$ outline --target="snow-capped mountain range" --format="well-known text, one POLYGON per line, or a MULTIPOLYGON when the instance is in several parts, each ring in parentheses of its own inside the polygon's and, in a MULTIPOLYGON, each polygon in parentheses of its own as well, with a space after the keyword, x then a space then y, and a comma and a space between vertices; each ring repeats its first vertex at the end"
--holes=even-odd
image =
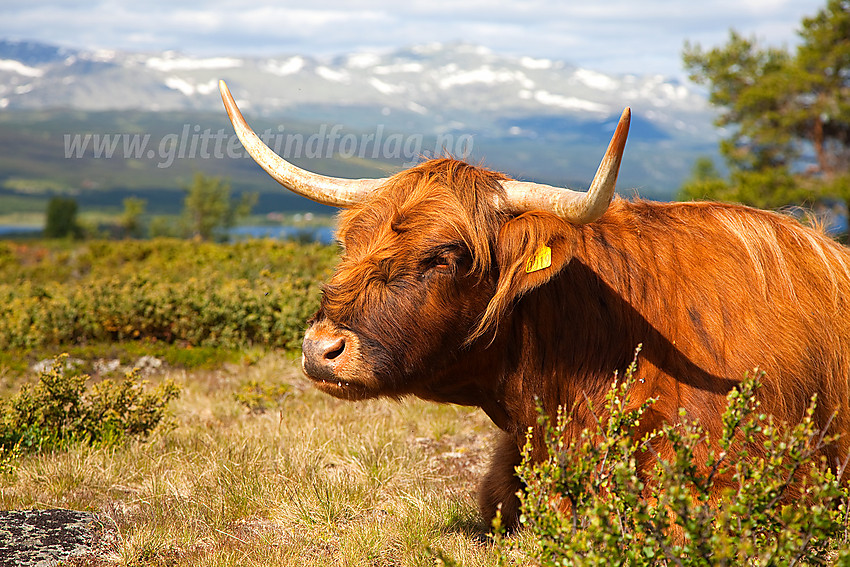
POLYGON ((712 123, 715 115, 703 90, 669 77, 641 74, 613 75, 577 66, 565 60, 510 56, 464 43, 419 45, 385 52, 359 52, 324 58, 293 54, 270 57, 198 57, 174 52, 146 53, 63 48, 36 42, 0 40, 0 112, 9 116, 17 112, 50 110, 53 116, 64 109, 88 113, 129 111, 147 113, 160 121, 173 121, 177 130, 185 121, 198 121, 194 131, 227 125, 217 83, 224 78, 250 122, 261 129, 284 124, 289 133, 297 122, 305 133, 323 126, 340 125, 350 132, 394 132, 432 137, 475 138, 472 160, 521 178, 550 183, 583 182, 591 178, 624 106, 632 107, 632 125, 621 180, 645 195, 669 199, 688 175, 697 156, 716 155, 718 134, 712 123))
MULTIPOLYGON (((267 115, 290 114, 302 107, 366 108, 379 109, 383 117, 396 112, 416 124, 427 123, 436 129, 479 128, 494 117, 567 116, 596 120, 618 115, 624 106, 631 106, 635 114, 665 130, 704 136, 711 117, 704 93, 693 87, 658 75, 609 75, 556 60, 500 55, 482 47, 465 44, 438 44, 420 45, 385 53, 363 52, 323 59, 300 55, 273 57, 194 57, 173 52, 149 54, 101 50, 92 51, 69 49, 31 42, 0 41, 0 110, 66 107, 84 110, 222 110, 216 82, 225 78, 245 111, 267 115)), ((521 134, 521 126, 506 126, 513 134, 521 134)))

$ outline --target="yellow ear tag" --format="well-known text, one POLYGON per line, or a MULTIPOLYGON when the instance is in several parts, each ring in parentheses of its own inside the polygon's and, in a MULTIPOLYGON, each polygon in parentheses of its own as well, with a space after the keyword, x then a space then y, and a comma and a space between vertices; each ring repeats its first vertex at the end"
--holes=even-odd
POLYGON ((547 268, 551 266, 552 260, 551 248, 543 244, 528 261, 526 267, 526 273, 532 273, 547 268))

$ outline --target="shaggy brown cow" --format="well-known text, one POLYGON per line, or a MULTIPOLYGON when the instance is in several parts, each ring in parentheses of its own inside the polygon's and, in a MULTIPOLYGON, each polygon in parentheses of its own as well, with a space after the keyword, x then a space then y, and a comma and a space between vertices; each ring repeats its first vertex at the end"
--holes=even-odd
MULTIPOLYGON (((258 162, 285 186, 319 201, 344 206, 338 229, 344 253, 303 342, 303 369, 320 390, 345 399, 413 395, 424 399, 481 407, 503 432, 479 496, 482 515, 489 521, 500 503, 507 525, 516 523, 519 483, 514 474, 527 428, 536 425, 536 398, 553 414, 559 405, 574 409, 574 432, 592 424, 586 401, 599 408, 614 371, 626 368, 639 342, 643 345, 632 402, 639 404, 650 396, 658 398, 642 422, 647 429, 679 421, 682 407, 717 439, 726 394, 756 365, 767 372, 760 394, 763 409, 788 422, 799 422, 813 393, 818 393, 817 423, 824 428, 834 412, 831 432, 848 432, 848 374, 850 370, 850 254, 835 242, 787 217, 740 206, 709 203, 610 202, 628 127, 627 109, 588 194, 508 180, 505 176, 450 159, 431 160, 387 179, 349 181, 323 177, 299 170, 275 155, 250 131, 223 84, 223 98, 239 137, 258 162)), ((823 452, 833 466, 848 453, 846 434, 823 452)), ((669 446, 654 447, 662 457, 670 456, 669 446)))

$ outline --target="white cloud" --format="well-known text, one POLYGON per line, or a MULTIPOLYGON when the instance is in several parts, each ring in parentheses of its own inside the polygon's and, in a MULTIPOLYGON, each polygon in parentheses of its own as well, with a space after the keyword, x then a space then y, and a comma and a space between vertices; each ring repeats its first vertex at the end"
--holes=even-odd
POLYGON ((505 53, 570 62, 607 72, 681 74, 681 49, 686 38, 711 46, 725 41, 732 27, 748 35, 754 34, 775 45, 794 44, 800 20, 822 8, 823 0, 707 0, 698 4, 676 0, 602 0, 595 2, 552 3, 539 0, 520 2, 473 0, 412 0, 402 3, 379 0, 314 0, 308 3, 282 5, 265 0, 243 4, 233 0, 190 0, 177 6, 172 0, 150 0, 144 3, 127 3, 116 0, 5 0, 0 26, 0 37, 37 40, 74 47, 137 50, 156 52, 171 49, 202 56, 217 57, 245 55, 278 56, 288 54, 346 54, 367 49, 386 49, 432 42, 465 41, 505 53))

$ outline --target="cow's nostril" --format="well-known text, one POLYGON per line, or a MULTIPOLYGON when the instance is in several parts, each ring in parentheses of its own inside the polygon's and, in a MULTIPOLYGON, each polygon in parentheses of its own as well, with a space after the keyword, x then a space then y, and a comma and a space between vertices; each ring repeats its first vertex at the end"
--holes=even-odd
POLYGON ((343 353, 345 349, 346 344, 344 338, 340 337, 337 341, 327 347, 324 354, 324 358, 329 361, 333 361, 343 353))

